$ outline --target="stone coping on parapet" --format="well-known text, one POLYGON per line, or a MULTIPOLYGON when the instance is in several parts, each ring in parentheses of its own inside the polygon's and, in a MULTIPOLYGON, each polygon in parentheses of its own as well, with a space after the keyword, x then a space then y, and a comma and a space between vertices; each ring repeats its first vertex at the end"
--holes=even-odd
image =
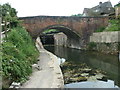
POLYGON ((45 17, 52 18, 110 18, 107 16, 50 16, 40 15, 38 16, 31 16, 19 17, 19 19, 32 18, 36 18, 40 17, 47 18, 45 17))

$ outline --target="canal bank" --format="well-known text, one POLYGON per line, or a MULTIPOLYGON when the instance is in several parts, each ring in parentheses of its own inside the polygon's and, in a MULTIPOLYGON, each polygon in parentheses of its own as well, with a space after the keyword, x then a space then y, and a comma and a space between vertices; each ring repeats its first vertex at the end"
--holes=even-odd
POLYGON ((39 37, 36 42, 36 46, 38 49, 40 53, 40 55, 38 59, 38 63, 33 65, 32 68, 33 66, 33 71, 32 75, 28 78, 30 79, 22 85, 21 88, 63 88, 64 86, 64 82, 62 72, 59 65, 58 60, 58 58, 53 54, 44 49, 39 39, 39 37))
POLYGON ((88 47, 88 49, 92 50, 96 50, 96 51, 108 54, 113 54, 118 55, 118 54, 120 50, 120 40, 119 39, 120 31, 113 31, 109 32, 99 32, 93 33, 90 37, 90 41, 88 47))
POLYGON ((120 63, 117 55, 105 54, 97 52, 80 50, 63 47, 57 46, 45 46, 45 49, 53 53, 60 58, 64 58, 65 59, 65 63, 62 64, 63 68, 62 68, 64 79, 65 84, 65 88, 83 88, 113 88, 120 87, 120 78, 119 80, 120 74, 120 63), (101 77, 101 73, 104 76, 102 77, 101 77), (91 81, 92 77, 94 79, 91 81), (70 81, 68 82, 66 84, 66 81, 70 81), (97 80, 95 79, 96 77, 97 79, 97 80), (99 75, 100 77, 98 77, 99 75), (69 64, 66 64, 67 63, 69 64))

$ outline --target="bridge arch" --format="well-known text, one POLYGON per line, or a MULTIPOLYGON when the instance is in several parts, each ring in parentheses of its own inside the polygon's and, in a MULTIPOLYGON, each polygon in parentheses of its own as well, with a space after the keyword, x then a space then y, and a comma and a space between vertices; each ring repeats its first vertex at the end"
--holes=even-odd
POLYGON ((43 29, 42 29, 38 36, 42 35, 42 31, 43 32, 46 30, 50 29, 54 29, 59 30, 59 31, 64 33, 67 37, 67 45, 68 47, 80 49, 81 48, 80 45, 80 35, 76 33, 78 32, 76 32, 67 26, 63 25, 51 25, 47 27, 43 29))
POLYGON ((67 26, 63 25, 51 25, 41 30, 40 34, 44 31, 48 29, 56 29, 62 32, 67 35, 67 36, 73 38, 71 37, 76 38, 80 38, 80 35, 76 32, 74 32, 76 31, 72 29, 67 26))
POLYGON ((66 36, 73 37, 78 37, 78 36, 80 37, 80 41, 77 42, 80 42, 79 45, 80 46, 83 48, 87 48, 86 47, 89 42, 90 34, 91 36, 93 32, 102 27, 104 27, 108 25, 108 19, 109 21, 108 17, 78 17, 62 16, 33 16, 31 17, 21 17, 19 18, 22 22, 23 20, 23 24, 22 24, 30 34, 34 40, 35 39, 36 39, 45 28, 56 28, 69 35, 66 36), (74 31, 72 32, 69 31, 74 31), (64 28, 63 26, 64 24, 64 28))

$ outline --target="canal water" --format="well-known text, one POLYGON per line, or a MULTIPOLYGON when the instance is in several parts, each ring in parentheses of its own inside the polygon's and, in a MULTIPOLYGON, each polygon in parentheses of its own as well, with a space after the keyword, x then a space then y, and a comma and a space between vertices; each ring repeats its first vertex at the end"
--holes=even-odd
POLYGON ((64 77, 65 83, 65 87, 68 88, 116 88, 120 87, 120 62, 117 55, 112 55, 104 54, 93 51, 86 51, 74 49, 64 47, 56 46, 44 46, 46 47, 44 48, 53 53, 60 58, 64 58, 66 60, 65 63, 66 63, 65 66, 63 62, 62 67, 63 67, 62 69, 64 77), (101 75, 103 75, 101 80, 99 77, 98 78, 100 79, 94 79, 95 76, 99 76, 101 77, 101 75), (74 76, 78 76, 78 77, 80 79, 79 80, 73 77, 74 76), (79 76, 82 75, 83 75, 82 78, 80 77, 79 76), (82 71, 83 69, 88 71, 82 71), (72 77, 75 79, 70 79, 72 77), (99 75, 97 75, 98 73, 99 71, 99 75), (67 74, 68 76, 64 76, 67 74), (72 73, 72 74, 70 73, 71 71, 72 73), (89 73, 93 72, 92 73, 92 74, 89 73), (70 75, 68 75, 69 72, 70 75), (89 76, 89 80, 88 78, 89 76))

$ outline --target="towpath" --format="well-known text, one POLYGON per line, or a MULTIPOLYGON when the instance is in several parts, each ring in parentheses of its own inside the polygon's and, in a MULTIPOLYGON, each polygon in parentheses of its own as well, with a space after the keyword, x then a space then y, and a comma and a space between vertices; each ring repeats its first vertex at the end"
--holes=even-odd
POLYGON ((40 66, 37 68, 41 70, 34 70, 34 71, 30 77, 30 78, 27 82, 23 84, 21 88, 59 88, 63 87, 64 83, 62 73, 60 68, 58 64, 57 57, 51 53, 45 50, 46 49, 41 49, 40 51, 40 55, 39 60, 37 65, 40 66))

